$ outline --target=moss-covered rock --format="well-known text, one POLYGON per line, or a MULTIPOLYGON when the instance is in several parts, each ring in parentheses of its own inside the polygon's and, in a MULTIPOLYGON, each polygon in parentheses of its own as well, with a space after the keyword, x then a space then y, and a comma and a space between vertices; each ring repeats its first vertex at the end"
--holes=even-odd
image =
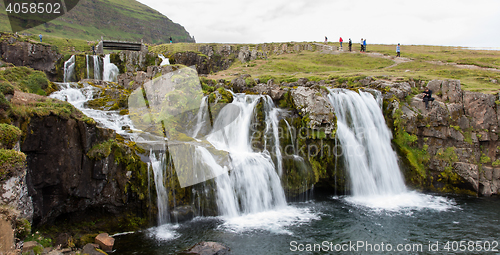
POLYGON ((22 133, 20 129, 12 125, 4 124, 0 124, 0 148, 3 149, 12 149, 17 142, 18 142, 20 138, 22 133))
POLYGON ((26 155, 23 153, 18 151, 5 149, 0 149, 0 181, 3 180, 8 177, 24 168, 26 163, 26 155))

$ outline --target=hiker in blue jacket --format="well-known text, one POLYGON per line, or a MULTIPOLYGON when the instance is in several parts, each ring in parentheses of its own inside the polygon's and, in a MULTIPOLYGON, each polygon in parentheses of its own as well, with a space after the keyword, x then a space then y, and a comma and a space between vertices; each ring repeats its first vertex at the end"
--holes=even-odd
POLYGON ((364 39, 363 44, 363 51, 366 52, 366 45, 367 47, 366 39, 364 39))
POLYGON ((400 57, 400 44, 398 43, 396 51, 397 51, 397 56, 395 57, 400 57))

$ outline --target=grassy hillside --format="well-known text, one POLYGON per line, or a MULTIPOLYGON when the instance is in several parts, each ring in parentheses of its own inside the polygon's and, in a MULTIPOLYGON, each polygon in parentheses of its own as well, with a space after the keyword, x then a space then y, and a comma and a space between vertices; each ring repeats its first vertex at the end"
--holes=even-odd
MULTIPOLYGON (((40 26, 22 32, 39 35, 40 34, 72 39, 81 39, 93 41, 100 40, 101 36, 107 39, 111 39, 127 41, 139 41, 142 39, 148 43, 167 43, 170 36, 177 42, 191 42, 192 38, 186 30, 180 25, 175 23, 157 11, 149 7, 134 0, 80 0, 77 6, 64 16, 40 26)), ((9 21, 5 10, 3 1, 1 1, 0 22, 0 31, 11 31, 9 21)))

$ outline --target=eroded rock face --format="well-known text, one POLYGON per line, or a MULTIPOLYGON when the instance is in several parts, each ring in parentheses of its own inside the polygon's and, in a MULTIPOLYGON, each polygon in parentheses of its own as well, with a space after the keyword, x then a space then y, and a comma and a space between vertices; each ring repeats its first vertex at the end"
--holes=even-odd
POLYGON ((99 208, 112 213, 119 213, 124 207, 128 199, 125 190, 127 179, 125 166, 116 163, 112 154, 101 160, 92 160, 86 154, 95 144, 114 138, 115 134, 110 130, 98 128, 94 125, 73 119, 65 119, 52 115, 40 118, 33 117, 29 123, 26 137, 21 146, 21 150, 27 155, 28 171, 27 175, 28 191, 33 200, 34 208, 33 221, 35 225, 50 222, 63 214, 78 212, 82 212, 90 208, 99 208))
POLYGON ((308 126, 313 129, 318 129, 323 126, 326 134, 330 134, 335 127, 336 123, 334 121, 334 112, 333 108, 331 104, 325 96, 323 96, 319 89, 312 88, 308 87, 299 87, 295 90, 292 90, 291 93, 294 103, 302 117, 307 115, 310 121, 308 126))
MULTIPOLYGON (((393 107, 392 118, 396 116, 396 109, 401 109, 405 131, 418 137, 418 148, 425 148, 430 157, 427 167, 432 177, 432 185, 437 188, 444 187, 446 192, 450 192, 449 187, 471 189, 481 195, 488 196, 500 193, 499 170, 495 166, 500 165, 500 155, 498 137, 499 116, 498 112, 499 108, 495 101, 498 100, 498 96, 466 91, 462 91, 458 80, 433 80, 426 85, 432 90, 435 101, 429 103, 429 109, 425 109, 421 94, 414 95, 409 102, 405 94, 407 89, 390 85, 390 90, 401 102, 401 106, 393 107)), ((424 86, 417 86, 418 90, 423 91, 424 86)))
POLYGON ((35 44, 27 42, 22 42, 13 37, 8 40, 5 40, 0 43, 0 54, 3 60, 9 63, 11 63, 17 66, 27 66, 37 70, 43 71, 51 77, 56 76, 56 62, 63 56, 54 51, 50 45, 35 44))

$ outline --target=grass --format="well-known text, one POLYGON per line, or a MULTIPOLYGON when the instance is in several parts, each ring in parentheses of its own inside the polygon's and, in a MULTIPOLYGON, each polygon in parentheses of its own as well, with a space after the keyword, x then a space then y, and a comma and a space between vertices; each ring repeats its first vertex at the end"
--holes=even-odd
POLYGON ((392 80, 407 80, 411 78, 422 80, 443 79, 457 79, 461 80, 462 89, 486 93, 496 93, 500 91, 500 51, 477 50, 455 47, 431 46, 402 46, 402 55, 405 59, 395 59, 395 51, 396 45, 369 45, 367 53, 359 53, 359 45, 353 44, 353 53, 346 52, 331 54, 325 54, 318 51, 303 51, 279 55, 271 55, 266 59, 259 59, 244 63, 237 60, 229 69, 207 76, 211 79, 221 79, 231 80, 242 74, 250 74, 253 78, 260 77, 262 81, 272 78, 283 81, 293 81, 301 77, 306 77, 318 80, 336 76, 338 77, 363 75, 377 77, 392 80), (463 67, 464 64, 475 66, 473 67, 463 67), (499 70, 491 70, 487 68, 493 68, 499 70))

